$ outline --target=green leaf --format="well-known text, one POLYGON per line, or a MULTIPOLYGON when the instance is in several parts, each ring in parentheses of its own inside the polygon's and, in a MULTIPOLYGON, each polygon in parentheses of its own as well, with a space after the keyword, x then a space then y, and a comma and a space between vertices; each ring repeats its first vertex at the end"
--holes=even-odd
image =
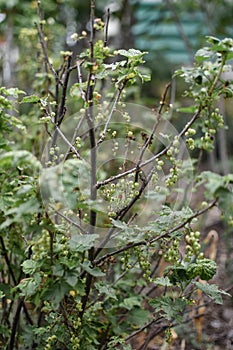
POLYGON ((17 98, 18 96, 18 95, 22 94, 26 94, 24 91, 17 88, 9 88, 5 91, 7 91, 7 95, 14 96, 12 97, 17 98))
POLYGON ((172 286, 174 285, 171 283, 169 278, 167 277, 159 277, 155 279, 154 283, 158 285, 167 287, 172 286))
POLYGON ((213 196, 220 187, 224 187, 225 180, 224 177, 218 174, 214 173, 210 171, 204 171, 200 176, 200 180, 204 181, 205 182, 205 186, 208 192, 209 193, 213 196))
POLYGON ((25 260, 21 265, 23 269, 23 272, 26 274, 33 274, 36 270, 38 267, 38 263, 36 261, 29 259, 27 260, 25 260))
POLYGON ((141 57, 146 54, 148 54, 148 52, 141 52, 140 50, 132 49, 127 50, 121 49, 119 51, 118 49, 118 54, 119 54, 128 58, 137 57, 141 57))
POLYGON ((0 166, 4 168, 14 167, 19 166, 17 167, 22 167, 27 169, 31 169, 35 171, 39 169, 40 169, 41 165, 39 161, 37 159, 32 153, 25 150, 13 150, 15 151, 6 152, 0 155, 0 166))
POLYGON ((32 214, 38 212, 40 207, 40 205, 37 199, 35 198, 30 198, 25 202, 18 206, 7 211, 6 214, 7 215, 14 214, 18 217, 28 214, 32 214))
POLYGON ((202 291, 212 299, 218 304, 222 304, 222 295, 231 296, 231 295, 223 290, 219 289, 217 285, 213 284, 203 283, 198 282, 194 282, 194 285, 199 289, 202 291))
POLYGON ((207 42, 212 43, 210 44, 215 44, 215 45, 219 43, 220 41, 221 40, 213 36, 206 36, 207 40, 207 42))
POLYGON ((190 278, 187 273, 187 270, 185 266, 177 265, 172 265, 174 266, 169 266, 165 269, 164 273, 169 275, 168 276, 168 277, 171 283, 174 284, 183 282, 189 280, 190 278))
POLYGON ((69 242, 69 246, 71 250, 71 251, 82 252, 87 251, 85 250, 89 249, 94 246, 95 241, 99 238, 99 235, 97 234, 88 235, 74 234, 71 238, 69 242))
POLYGON ((187 300, 183 299, 177 299, 173 300, 171 297, 167 296, 157 298, 153 299, 148 303, 154 308, 156 312, 158 312, 164 317, 170 321, 174 319, 181 323, 182 320, 182 315, 184 310, 188 303, 187 300))
POLYGON ((29 95, 31 96, 26 96, 19 102, 22 103, 36 103, 40 102, 40 98, 38 96, 34 95, 29 95))
POLYGON ((105 272, 104 274, 99 268, 92 268, 90 265, 90 263, 91 262, 87 261, 81 264, 81 265, 83 269, 91 275, 95 277, 101 277, 105 276, 105 272))
POLYGON ((117 220, 111 219, 111 221, 114 226, 114 227, 118 228, 122 230, 124 230, 128 229, 128 227, 126 223, 120 220, 117 220))
POLYGON ((18 285, 17 288, 20 289, 22 295, 26 296, 24 297, 29 297, 35 295, 41 285, 41 277, 39 273, 35 273, 33 277, 23 279, 18 285))
POLYGON ((192 263, 188 266, 187 270, 187 274, 189 278, 194 278, 198 276, 203 280, 210 280, 216 273, 217 269, 217 265, 215 262, 215 261, 208 259, 200 259, 202 260, 198 260, 196 263, 192 263))
POLYGON ((95 285, 95 286, 99 293, 105 295, 105 296, 104 300, 111 299, 118 300, 117 298, 115 289, 113 288, 105 281, 106 282, 97 282, 95 285))
POLYGON ((70 271, 66 273, 65 276, 65 280, 71 287, 75 287, 78 281, 78 276, 77 272, 73 271, 70 271))
POLYGON ((135 307, 130 311, 129 315, 128 320, 129 323, 138 326, 136 327, 141 326, 146 323, 149 319, 150 315, 150 312, 141 308, 142 307, 135 307))
POLYGON ((216 194, 218 198, 218 204, 220 209, 226 218, 228 215, 229 217, 232 216, 233 210, 233 192, 230 190, 226 188, 219 188, 216 192, 216 194))
POLYGON ((63 268, 62 264, 58 263, 52 267, 53 275, 58 277, 62 277, 64 274, 64 266, 63 268))
POLYGON ((54 307, 58 307, 60 302, 64 298, 65 294, 69 292, 70 288, 70 287, 64 280, 61 280, 57 281, 50 281, 50 285, 46 288, 44 288, 41 296, 42 300, 50 300, 54 305, 54 307))
POLYGON ((138 296, 133 296, 131 297, 125 298, 123 302, 121 302, 119 306, 128 309, 126 310, 131 310, 132 308, 136 306, 141 307, 141 298, 138 296))
POLYGON ((192 114, 196 112, 197 108, 196 106, 188 106, 190 107, 185 107, 177 108, 177 112, 184 113, 188 113, 192 114))
POLYGON ((198 63, 202 63, 203 61, 207 59, 211 56, 211 52, 209 48, 205 47, 197 51, 196 55, 195 53, 195 58, 198 63))

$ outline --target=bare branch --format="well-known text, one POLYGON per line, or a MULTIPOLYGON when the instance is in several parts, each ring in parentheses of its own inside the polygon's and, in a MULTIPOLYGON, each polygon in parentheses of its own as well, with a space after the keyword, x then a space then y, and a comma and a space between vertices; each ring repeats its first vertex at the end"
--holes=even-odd
POLYGON ((71 55, 68 55, 67 60, 65 71, 64 81, 62 89, 62 94, 59 111, 58 112, 58 118, 57 123, 58 121, 58 126, 61 124, 65 114, 66 110, 65 104, 68 85, 70 74, 70 68, 72 57, 71 55))
POLYGON ((106 47, 108 42, 108 30, 110 15, 110 10, 108 7, 106 15, 106 19, 104 31, 104 47, 106 47))

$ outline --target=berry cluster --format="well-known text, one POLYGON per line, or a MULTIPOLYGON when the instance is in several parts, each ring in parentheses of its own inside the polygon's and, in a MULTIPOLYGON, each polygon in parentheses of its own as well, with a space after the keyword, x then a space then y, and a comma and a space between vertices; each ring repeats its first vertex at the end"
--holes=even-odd
POLYGON ((124 251, 123 255, 120 260, 123 265, 123 270, 125 271, 129 271, 133 266, 133 264, 131 260, 132 255, 131 254, 130 250, 125 250, 127 251, 124 251))
POLYGON ((184 260, 188 262, 194 257, 192 256, 194 256, 199 259, 203 259, 203 253, 199 250, 201 250, 200 239, 200 232, 198 231, 191 231, 185 235, 186 249, 186 254, 184 260))
POLYGON ((143 277, 146 281, 150 283, 152 282, 151 273, 151 266, 149 254, 148 250, 146 250, 140 247, 135 247, 135 252, 137 256, 139 265, 141 269, 143 272, 143 277))
POLYGON ((186 143, 188 147, 191 151, 195 149, 195 147, 209 151, 213 150, 214 146, 215 134, 218 129, 223 127, 223 118, 221 114, 220 115, 219 110, 220 109, 216 108, 211 112, 210 112, 206 109, 203 110, 201 114, 201 118, 197 124, 197 128, 201 128, 202 136, 199 138, 195 139, 192 137, 196 134, 196 130, 190 127, 185 133, 186 139, 186 143))
POLYGON ((166 250, 167 251, 163 253, 165 261, 166 261, 170 263, 174 263, 179 262, 180 258, 179 247, 180 243, 180 239, 178 238, 177 238, 173 240, 171 245, 168 247, 167 248, 165 243, 166 250))
POLYGON ((53 336, 49 336, 47 339, 46 343, 45 350, 51 350, 53 349, 53 345, 56 340, 57 340, 57 336, 55 335, 51 335, 53 336))
POLYGON ((116 183, 112 183, 106 186, 101 188, 103 198, 107 201, 109 202, 108 211, 108 216, 110 217, 114 217, 117 212, 118 211, 122 208, 128 205, 132 199, 133 198, 138 195, 139 195, 139 189, 138 191, 140 184, 137 182, 135 182, 128 177, 127 178, 121 179, 116 183))

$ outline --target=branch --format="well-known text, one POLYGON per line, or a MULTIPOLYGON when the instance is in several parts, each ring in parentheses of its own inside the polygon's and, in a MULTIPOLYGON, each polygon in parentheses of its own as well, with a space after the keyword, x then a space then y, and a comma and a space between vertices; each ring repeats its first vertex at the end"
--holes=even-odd
POLYGON ((97 143, 97 145, 98 145, 104 141, 108 128, 110 121, 114 112, 116 108, 117 103, 118 103, 123 90, 125 86, 125 84, 124 82, 120 88, 119 88, 114 102, 108 117, 106 122, 105 125, 103 132, 100 138, 97 143))
MULTIPOLYGON (((119 179, 135 172, 138 170, 137 166, 134 167, 124 172, 111 177, 105 180, 101 181, 100 181, 96 184, 96 188, 99 189, 100 187, 117 180, 119 179)), ((173 143, 174 142, 170 142, 168 146, 167 146, 162 150, 158 153, 152 157, 140 164, 140 170, 147 165, 151 163, 155 160, 166 154, 167 152, 171 147, 173 143)), ((177 134, 178 139, 182 137, 185 133, 196 120, 199 116, 201 111, 204 107, 200 107, 198 111, 194 114, 190 121, 189 121, 178 135, 177 134)))
POLYGON ((82 160, 82 158, 78 151, 77 150, 73 145, 66 137, 64 134, 56 124, 51 117, 48 111, 46 109, 45 111, 47 116, 49 116, 51 121, 55 127, 55 130, 61 137, 73 152, 77 157, 78 159, 82 160))
POLYGON ((151 143, 153 139, 155 133, 157 129, 159 124, 162 117, 161 113, 164 106, 165 104, 166 106, 166 99, 169 88, 170 90, 171 84, 172 83, 168 83, 166 86, 162 96, 162 99, 160 103, 160 107, 158 111, 158 117, 153 127, 152 131, 150 135, 147 139, 141 150, 138 161, 136 167, 138 167, 138 169, 140 169, 140 165, 144 154, 147 148, 151 143))
POLYGON ((60 212, 56 210, 54 210, 54 209, 51 205, 51 207, 57 215, 58 215, 64 219, 72 225, 78 228, 81 232, 83 234, 87 235, 88 233, 88 232, 84 230, 81 226, 82 225, 80 225, 71 219, 60 212))
POLYGON ((72 56, 70 55, 68 55, 67 59, 67 63, 66 65, 64 81, 62 90, 62 94, 59 111, 58 114, 58 126, 61 124, 64 117, 66 111, 65 106, 67 90, 69 79, 70 73, 70 69, 69 69, 71 64, 72 56))
MULTIPOLYGON (((95 86, 95 77, 92 71, 92 66, 90 69, 87 87, 87 102, 89 103, 89 107, 85 114, 89 128, 90 151, 91 163, 91 184, 90 193, 91 191, 90 199, 95 200, 97 196, 97 190, 96 186, 97 180, 97 172, 96 153, 96 149, 95 128, 93 114, 93 94, 95 86)), ((95 0, 91 0, 91 7, 90 20, 91 26, 90 43, 89 41, 90 49, 90 59, 93 64, 94 60, 94 29, 95 7, 95 0)), ((82 309, 79 314, 80 320, 83 317, 89 296, 91 290, 91 286, 93 277, 91 274, 87 273, 86 278, 85 289, 85 293, 81 299, 82 309)), ((96 220, 96 213, 94 210, 90 210, 90 220, 89 218, 90 225, 89 234, 93 234, 95 232, 96 220)), ((88 250, 88 258, 91 263, 94 258, 94 246, 88 250)))
POLYGON ((128 341, 134 337, 148 328, 154 324, 159 323, 157 322, 163 319, 162 317, 158 317, 160 318, 154 319, 131 334, 126 338, 125 337, 125 341, 128 341))
POLYGON ((97 266, 110 257, 117 255, 125 251, 133 248, 138 246, 149 245, 167 236, 168 236, 174 232, 179 230, 189 223, 195 218, 203 214, 216 205, 217 201, 217 199, 214 200, 214 201, 210 203, 207 207, 199 211, 198 211, 192 215, 182 223, 171 229, 147 241, 148 240, 142 240, 138 242, 134 243, 130 243, 127 245, 112 252, 106 254, 101 257, 100 258, 93 261, 93 266, 97 266))

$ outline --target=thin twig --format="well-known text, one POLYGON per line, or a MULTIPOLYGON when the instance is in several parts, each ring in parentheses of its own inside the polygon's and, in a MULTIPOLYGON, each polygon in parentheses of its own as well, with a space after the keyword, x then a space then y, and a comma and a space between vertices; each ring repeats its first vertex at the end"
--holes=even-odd
POLYGON ((82 160, 82 158, 78 151, 77 150, 73 145, 67 138, 62 131, 61 131, 59 126, 57 126, 51 117, 48 111, 46 109, 45 112, 48 117, 49 117, 55 128, 55 130, 61 137, 69 147, 69 149, 71 149, 73 153, 77 156, 78 159, 82 160))
POLYGON ((148 328, 154 324, 159 323, 157 322, 161 320, 164 318, 160 317, 156 319, 154 319, 145 325, 143 326, 139 329, 132 333, 126 338, 125 337, 125 341, 128 341, 139 334, 140 333, 144 331, 144 330, 148 328))
MULTIPOLYGON (((80 119, 74 131, 71 142, 67 141, 71 144, 71 146, 75 148, 76 152, 78 153, 80 158, 78 159, 82 159, 81 155, 80 154, 74 146, 78 132, 80 129, 82 124, 85 119, 85 115, 83 115, 80 119)), ((68 149, 64 157, 64 159, 66 159, 70 151, 69 149, 68 149)))
POLYGON ((162 117, 162 110, 166 103, 166 100, 167 94, 171 86, 171 83, 168 83, 166 86, 162 96, 162 99, 160 103, 160 107, 158 111, 158 117, 153 126, 152 131, 150 135, 147 139, 140 152, 138 161, 136 167, 140 168, 140 165, 144 154, 147 148, 151 143, 153 139, 155 133, 158 127, 162 117))
POLYGON ((68 217, 60 212, 61 211, 54 210, 54 209, 51 205, 51 207, 57 215, 58 215, 68 222, 72 225, 76 227, 80 230, 82 234, 87 235, 88 235, 88 232, 83 229, 79 224, 68 217))
POLYGON ((105 125, 104 129, 100 138, 97 143, 97 145, 103 142, 105 138, 108 128, 110 122, 113 114, 116 108, 116 106, 119 101, 121 95, 125 85, 124 82, 121 87, 118 89, 116 97, 111 109, 110 113, 109 114, 106 122, 105 125))
POLYGON ((83 61, 81 61, 81 64, 79 58, 76 62, 76 66, 78 75, 79 86, 81 97, 85 103, 86 102, 87 102, 86 94, 85 93, 82 87, 83 81, 82 83, 82 78, 81 65, 83 61))
POLYGON ((106 15, 106 19, 104 31, 104 47, 106 47, 108 42, 108 30, 110 15, 110 9, 108 8, 106 12, 107 12, 106 15))

